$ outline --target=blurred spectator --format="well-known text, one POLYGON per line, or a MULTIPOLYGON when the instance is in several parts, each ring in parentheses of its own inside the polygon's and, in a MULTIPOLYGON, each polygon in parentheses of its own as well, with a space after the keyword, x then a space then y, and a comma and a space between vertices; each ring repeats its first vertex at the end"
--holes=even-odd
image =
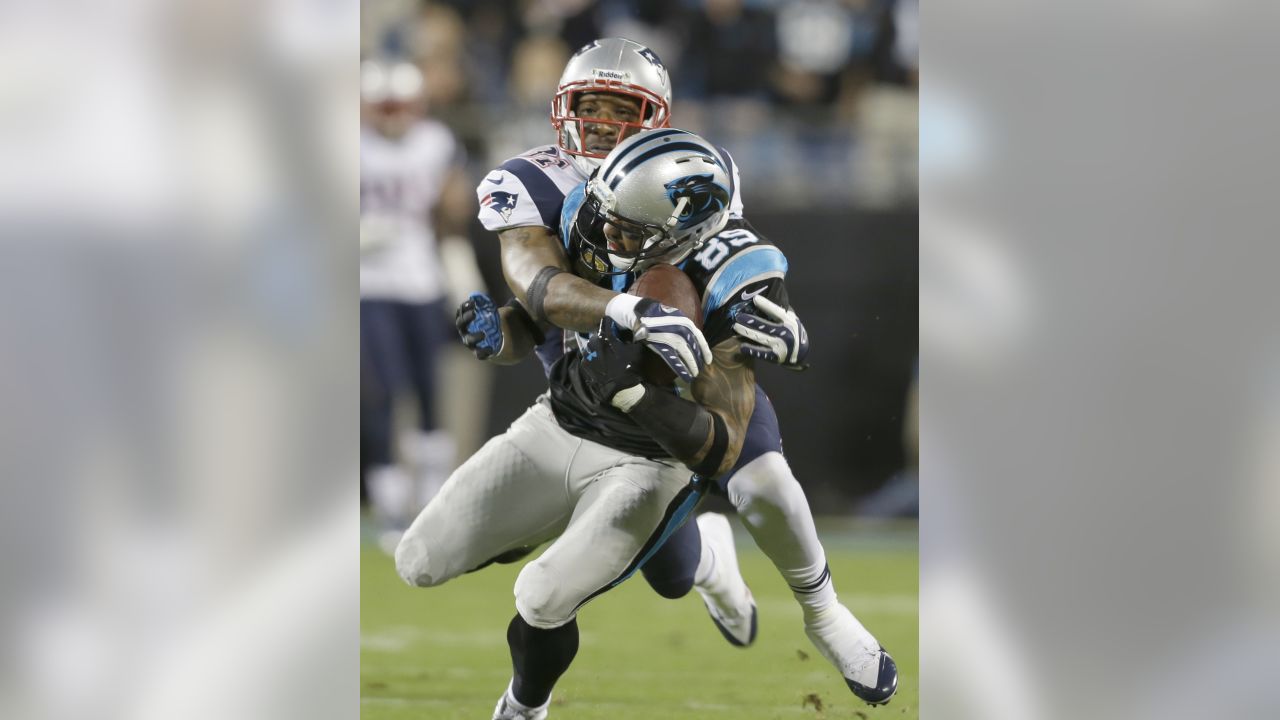
MULTIPOLYGON (((683 28, 687 14, 679 0, 631 0, 622 2, 606 3, 606 7, 613 6, 613 12, 608 13, 601 35, 628 38, 648 47, 665 60, 679 60, 682 46, 687 40, 677 28, 683 28)), ((579 48, 582 44, 570 45, 579 48)))
POLYGON ((476 274, 466 268, 469 244, 462 236, 473 210, 467 179, 460 171, 461 156, 454 137, 443 124, 423 117, 423 76, 412 63, 365 61, 361 72, 360 261, 361 468, 373 509, 392 548, 411 515, 434 495, 453 467, 454 441, 438 424, 437 370, 441 345, 453 335, 447 313, 460 298, 449 296, 449 281, 476 274), (401 429, 396 421, 396 400, 409 395, 415 400, 415 422, 412 428, 401 429), (463 258, 462 267, 447 268, 441 258, 463 258), (401 438, 399 458, 395 449, 397 435, 401 438), (450 249, 462 245, 463 253, 450 249))
POLYGON ((916 201, 918 0, 603 0, 433 0, 418 5, 408 0, 367 0, 361 25, 366 47, 401 48, 412 56, 425 74, 433 114, 452 128, 478 167, 538 138, 548 117, 544 99, 568 52, 602 35, 629 37, 652 47, 671 67, 678 125, 707 135, 730 150, 740 162, 749 200, 780 208, 859 206, 885 208, 911 207, 916 201))
POLYGON ((765 82, 775 62, 776 50, 773 13, 747 5, 741 0, 705 0, 702 9, 691 18, 684 52, 673 74, 675 96, 692 99, 711 96, 765 97, 767 90, 765 82))
POLYGON ((919 98, 916 86, 918 75, 918 0, 897 0, 894 6, 880 16, 871 61, 872 83, 862 91, 855 108, 854 128, 860 143, 859 151, 853 155, 852 175, 858 180, 856 198, 863 206, 888 207, 905 204, 916 198, 918 189, 919 98))
POLYGON ((835 101, 840 90, 840 77, 850 63, 854 47, 855 20, 848 3, 842 3, 837 0, 800 0, 784 4, 778 9, 777 30, 779 60, 773 85, 779 99, 788 104, 829 106, 835 101))
POLYGON ((543 35, 530 37, 520 42, 513 53, 512 73, 507 94, 512 105, 497 120, 495 130, 490 133, 488 150, 489 164, 493 166, 531 147, 546 144, 552 138, 549 112, 551 99, 556 92, 560 75, 570 56, 570 49, 556 37, 543 35))
POLYGON ((579 47, 602 35, 601 25, 599 19, 599 4, 591 0, 533 0, 526 2, 523 17, 527 31, 540 34, 557 34, 571 47, 579 47))
MULTIPOLYGON (((428 106, 434 108, 433 112, 451 107, 466 97, 468 82, 463 67, 466 49, 471 45, 468 30, 459 14, 448 6, 432 3, 423 5, 414 22, 410 49, 415 62, 419 65, 425 80, 425 98, 428 106)), ((498 62, 493 67, 501 67, 503 63, 498 62)))
POLYGON ((894 60, 905 70, 908 84, 918 88, 919 30, 919 7, 918 0, 898 0, 893 17, 894 42, 893 49, 894 60))

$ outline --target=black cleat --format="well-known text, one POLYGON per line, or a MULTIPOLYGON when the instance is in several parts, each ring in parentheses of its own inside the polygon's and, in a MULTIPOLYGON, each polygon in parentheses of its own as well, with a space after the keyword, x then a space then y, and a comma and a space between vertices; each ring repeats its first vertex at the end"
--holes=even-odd
POLYGON ((856 696, 871 705, 882 705, 888 703, 897 690, 898 682, 898 676, 896 664, 888 653, 881 646, 879 660, 879 667, 876 686, 874 688, 866 686, 845 677, 847 685, 856 696))

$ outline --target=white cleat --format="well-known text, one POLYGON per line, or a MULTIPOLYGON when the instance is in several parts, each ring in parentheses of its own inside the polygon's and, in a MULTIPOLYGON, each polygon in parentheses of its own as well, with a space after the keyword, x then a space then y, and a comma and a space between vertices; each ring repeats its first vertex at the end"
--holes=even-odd
POLYGON ((897 690, 897 674, 896 665, 887 653, 844 605, 836 603, 817 613, 806 612, 805 629, 807 635, 823 656, 840 671, 851 691, 861 699, 871 704, 885 704, 897 690))
POLYGON ((701 596, 713 621, 727 641, 738 647, 747 647, 754 642, 757 632, 757 609, 751 592, 742 576, 738 565, 733 535, 728 519, 723 515, 715 513, 705 513, 695 518, 700 532, 715 555, 715 565, 712 576, 703 586, 694 585, 701 596))
POLYGON ((515 701, 511 694, 511 689, 509 685, 507 689, 503 694, 495 708, 492 720, 545 720, 548 715, 548 708, 550 701, 538 708, 526 708, 515 701))

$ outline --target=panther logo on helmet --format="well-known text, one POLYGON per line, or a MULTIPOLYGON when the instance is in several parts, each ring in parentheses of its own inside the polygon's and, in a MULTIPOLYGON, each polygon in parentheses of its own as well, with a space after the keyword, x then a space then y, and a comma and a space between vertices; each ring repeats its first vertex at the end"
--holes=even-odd
POLYGON ((715 182, 712 174, 697 174, 678 178, 664 184, 667 196, 674 206, 678 206, 681 198, 689 199, 678 218, 681 227, 696 225, 727 206, 729 202, 729 193, 727 189, 715 182))
POLYGON ((568 243, 584 263, 600 267, 596 260, 607 259, 608 275, 642 271, 657 262, 676 264, 700 248, 706 239, 719 232, 728 223, 732 183, 729 170, 717 154, 716 148, 698 135, 679 129, 652 129, 623 140, 610 153, 596 175, 584 184, 584 198, 570 227, 568 243))

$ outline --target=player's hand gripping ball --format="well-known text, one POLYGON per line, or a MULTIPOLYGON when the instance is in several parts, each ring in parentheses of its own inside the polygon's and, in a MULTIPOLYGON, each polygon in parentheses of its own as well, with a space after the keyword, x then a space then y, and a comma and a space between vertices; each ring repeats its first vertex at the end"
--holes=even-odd
POLYGON ((701 332, 701 299, 691 279, 681 269, 669 264, 657 264, 645 271, 628 290, 630 294, 648 298, 635 307, 642 327, 636 334, 636 339, 644 342, 650 350, 641 362, 641 374, 646 381, 661 386, 671 386, 678 375, 691 382, 696 372, 688 372, 691 366, 700 370, 711 358, 710 348, 701 332))

